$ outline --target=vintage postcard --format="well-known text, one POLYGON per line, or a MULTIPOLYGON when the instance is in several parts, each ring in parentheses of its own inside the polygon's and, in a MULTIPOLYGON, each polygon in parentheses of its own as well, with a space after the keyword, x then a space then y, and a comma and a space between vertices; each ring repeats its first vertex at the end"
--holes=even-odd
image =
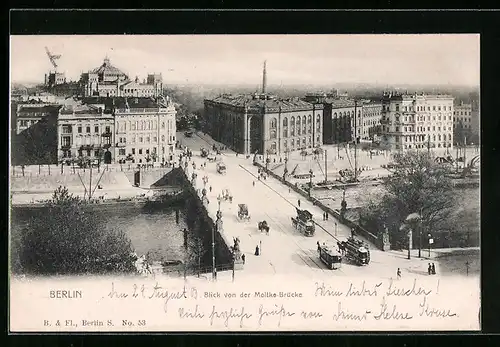
POLYGON ((68 36, 14 35, 10 37, 10 142, 9 315, 11 332, 368 331, 480 331, 480 174, 479 35, 435 35, 178 35, 68 36))

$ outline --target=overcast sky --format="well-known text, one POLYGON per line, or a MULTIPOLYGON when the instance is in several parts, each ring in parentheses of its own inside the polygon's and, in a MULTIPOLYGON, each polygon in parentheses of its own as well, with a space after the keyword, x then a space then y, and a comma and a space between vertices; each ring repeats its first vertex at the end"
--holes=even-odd
POLYGON ((479 35, 174 35, 123 35, 119 36, 11 36, 11 80, 15 82, 34 82, 43 81, 44 75, 52 67, 46 54, 45 45, 53 54, 61 54, 59 61, 60 71, 64 71, 69 79, 77 80, 80 74, 101 65, 107 55, 112 63, 133 78, 137 75, 142 79, 149 73, 163 73, 164 83, 249 84, 259 85, 262 80, 262 63, 267 60, 268 84, 319 84, 352 83, 401 84, 443 84, 479 86, 480 72, 480 50, 479 35))

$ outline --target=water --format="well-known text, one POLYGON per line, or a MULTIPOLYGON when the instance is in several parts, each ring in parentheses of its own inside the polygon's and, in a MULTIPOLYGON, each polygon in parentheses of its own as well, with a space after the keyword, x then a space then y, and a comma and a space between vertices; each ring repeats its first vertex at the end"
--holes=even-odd
MULTIPOLYGON (((179 212, 179 221, 177 225, 175 208, 169 208, 160 212, 149 212, 136 205, 126 205, 120 204, 120 206, 112 205, 93 207, 95 216, 104 221, 106 227, 124 231, 129 238, 138 256, 149 253, 149 257, 155 261, 167 260, 169 261, 180 260, 191 266, 198 265, 196 257, 192 256, 195 243, 201 243, 205 249, 208 249, 207 240, 203 241, 201 237, 194 232, 189 230, 186 220, 185 211, 181 208, 179 212), (184 228, 188 229, 187 238, 187 248, 185 248, 183 230, 184 228)), ((28 209, 23 208, 13 211, 11 223, 11 232, 14 236, 32 216, 44 210, 36 208, 28 209)), ((211 259, 208 251, 201 259, 201 266, 209 266, 211 259)))

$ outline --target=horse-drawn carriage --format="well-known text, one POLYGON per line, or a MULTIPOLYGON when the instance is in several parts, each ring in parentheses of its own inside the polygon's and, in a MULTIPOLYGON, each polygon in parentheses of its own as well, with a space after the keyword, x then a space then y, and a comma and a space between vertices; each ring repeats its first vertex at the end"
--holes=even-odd
POLYGON ((246 204, 238 204, 238 209, 239 207, 238 214, 238 218, 241 220, 249 220, 250 218, 249 211, 248 213, 248 208, 246 204))
POLYGON ((268 234, 270 229, 267 223, 268 222, 264 220, 264 221, 259 222, 258 225, 258 229, 260 232, 264 231, 268 234))

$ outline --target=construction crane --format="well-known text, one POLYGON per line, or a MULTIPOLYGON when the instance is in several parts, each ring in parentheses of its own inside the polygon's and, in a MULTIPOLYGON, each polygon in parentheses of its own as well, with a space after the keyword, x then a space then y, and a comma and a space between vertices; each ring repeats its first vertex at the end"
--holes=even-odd
POLYGON ((46 52, 49 59, 55 70, 57 70, 58 66, 56 61, 61 58, 61 55, 52 54, 46 46, 45 48, 46 52))

